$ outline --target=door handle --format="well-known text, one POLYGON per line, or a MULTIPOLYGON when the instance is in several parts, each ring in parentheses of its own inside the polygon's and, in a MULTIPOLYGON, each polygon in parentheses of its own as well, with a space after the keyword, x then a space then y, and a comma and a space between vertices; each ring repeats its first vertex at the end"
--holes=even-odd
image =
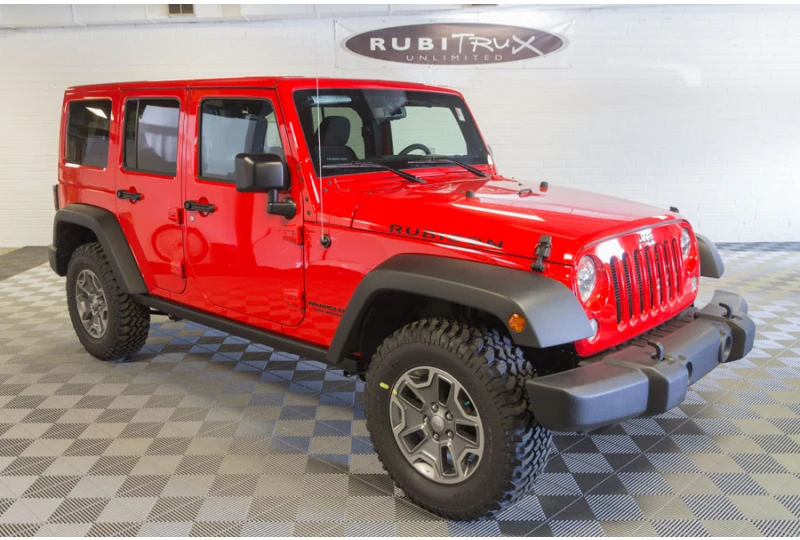
POLYGON ((134 203, 142 199, 142 194, 140 193, 124 190, 118 190, 116 193, 117 198, 129 200, 134 203))
POLYGON ((196 211, 202 213, 213 213, 216 209, 215 204, 204 204, 193 201, 184 201, 184 208, 188 211, 196 211))

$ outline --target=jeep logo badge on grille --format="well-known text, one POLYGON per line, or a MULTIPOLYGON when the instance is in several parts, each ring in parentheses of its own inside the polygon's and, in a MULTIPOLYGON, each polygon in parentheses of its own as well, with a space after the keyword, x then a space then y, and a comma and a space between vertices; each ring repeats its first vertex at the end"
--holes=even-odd
POLYGON ((644 231, 639 233, 639 244, 643 246, 655 244, 654 237, 652 231, 644 231))
POLYGON ((563 48, 566 44, 564 39, 546 31, 514 26, 479 23, 430 23, 393 27, 364 32, 351 37, 344 42, 344 47, 353 53, 382 61, 435 65, 460 65, 491 64, 531 59, 548 55, 563 48))

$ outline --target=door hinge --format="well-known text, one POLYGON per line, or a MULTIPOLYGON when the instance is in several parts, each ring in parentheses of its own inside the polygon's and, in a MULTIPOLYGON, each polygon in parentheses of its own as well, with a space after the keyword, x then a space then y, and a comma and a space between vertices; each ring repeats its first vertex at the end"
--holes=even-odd
POLYGON ((284 289, 284 297, 285 301, 291 305, 295 306, 299 308, 304 308, 304 296, 303 292, 298 289, 284 289))
POLYGON ((183 260, 173 260, 170 264, 171 273, 179 278, 184 279, 185 277, 185 266, 183 260))
POLYGON ((303 229, 302 225, 290 225, 282 228, 282 234, 283 238, 299 245, 303 245, 303 229))
POLYGON ((183 224, 183 208, 177 207, 172 207, 168 209, 168 218, 169 220, 178 224, 183 224))

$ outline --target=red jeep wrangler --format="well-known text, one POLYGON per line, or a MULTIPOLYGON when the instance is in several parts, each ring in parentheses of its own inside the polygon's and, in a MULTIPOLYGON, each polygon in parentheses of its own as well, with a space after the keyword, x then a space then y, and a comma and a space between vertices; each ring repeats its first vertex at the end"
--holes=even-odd
POLYGON ((151 313, 191 320, 365 377, 367 422, 377 454, 398 486, 419 505, 451 519, 470 519, 494 513, 528 491, 547 460, 552 431, 586 431, 639 415, 663 413, 682 402, 689 387, 721 363, 743 358, 752 348, 755 329, 743 297, 718 290, 708 306, 695 308, 699 276, 720 277, 724 268, 716 248, 676 212, 543 183, 531 187, 498 175, 492 156, 462 96, 454 90, 407 83, 291 78, 248 78, 84 86, 67 90, 64 101, 51 267, 66 280, 68 310, 80 341, 91 354, 106 361, 132 356, 146 342, 151 313))

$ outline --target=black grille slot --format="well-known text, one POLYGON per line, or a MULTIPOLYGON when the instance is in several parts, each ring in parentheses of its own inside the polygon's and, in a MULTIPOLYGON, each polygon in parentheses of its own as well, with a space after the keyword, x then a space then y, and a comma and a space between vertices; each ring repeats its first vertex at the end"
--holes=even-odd
POLYGON ((640 250, 635 250, 633 255, 634 267, 636 274, 638 294, 639 296, 639 314, 643 313, 645 309, 643 279, 640 260, 641 256, 640 250))
POLYGON ((611 274, 615 300, 616 308, 616 316, 618 325, 621 321, 621 299, 620 294, 619 279, 616 266, 617 266, 617 257, 612 257, 610 261, 610 270, 611 274))
POLYGON ((660 250, 657 244, 654 248, 656 271, 657 269, 657 276, 659 303, 661 305, 666 303, 666 285, 664 281, 662 259, 660 255, 660 250))
POLYGON ((666 240, 663 245, 664 247, 664 261, 665 273, 667 288, 667 295, 668 301, 672 299, 674 295, 673 286, 673 270, 671 260, 669 253, 669 244, 666 240))
POLYGON ((651 265, 650 248, 645 246, 644 252, 645 268, 647 276, 648 289, 650 298, 650 309, 654 308, 656 304, 656 297, 655 292, 656 288, 652 273, 651 265))
POLYGON ((632 285, 630 271, 630 266, 628 261, 629 257, 628 253, 624 253, 622 259, 623 270, 625 282, 626 293, 626 297, 628 304, 628 316, 629 318, 633 317, 633 310, 632 285))
POLYGON ((682 260, 680 256, 681 252, 678 246, 678 242, 674 237, 672 240, 672 248, 675 265, 676 272, 676 284, 677 294, 682 294, 683 290, 683 279, 680 277, 683 275, 682 260))

